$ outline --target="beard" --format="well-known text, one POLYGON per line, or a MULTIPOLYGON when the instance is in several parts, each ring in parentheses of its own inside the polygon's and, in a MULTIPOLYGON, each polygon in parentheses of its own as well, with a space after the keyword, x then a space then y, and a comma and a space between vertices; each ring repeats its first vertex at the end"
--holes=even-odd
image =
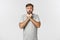
POLYGON ((31 14, 32 14, 32 11, 30 11, 26 13, 31 14))

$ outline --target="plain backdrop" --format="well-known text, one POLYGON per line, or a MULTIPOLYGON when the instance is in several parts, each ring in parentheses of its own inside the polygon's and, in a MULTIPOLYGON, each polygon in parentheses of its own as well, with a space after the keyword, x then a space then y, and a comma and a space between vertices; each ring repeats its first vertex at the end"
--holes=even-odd
POLYGON ((19 24, 18 26, 20 18, 21 15, 26 13, 25 6, 27 3, 32 3, 34 6, 34 11, 32 11, 36 14, 38 14, 41 22, 41 26, 42 27, 38 28, 38 40, 60 40, 60 0, 0 0, 0 40, 23 40, 23 30, 19 28, 19 24))

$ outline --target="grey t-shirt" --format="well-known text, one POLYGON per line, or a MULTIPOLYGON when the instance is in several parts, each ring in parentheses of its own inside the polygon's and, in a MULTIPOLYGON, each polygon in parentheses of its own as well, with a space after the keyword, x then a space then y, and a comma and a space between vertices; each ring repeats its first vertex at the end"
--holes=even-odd
MULTIPOLYGON (((29 22, 25 28, 23 28, 23 40, 38 40, 37 35, 37 29, 31 21, 29 21, 29 22)), ((38 23, 40 21, 39 16, 35 14, 33 14, 33 19, 37 21, 38 23)), ((22 21, 26 20, 26 14, 23 14, 20 19, 20 22, 24 22, 22 21)))

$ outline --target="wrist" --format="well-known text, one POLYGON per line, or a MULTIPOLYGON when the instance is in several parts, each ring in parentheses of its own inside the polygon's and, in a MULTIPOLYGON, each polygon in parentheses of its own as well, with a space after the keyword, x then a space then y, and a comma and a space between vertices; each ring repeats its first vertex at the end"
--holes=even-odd
POLYGON ((30 17, 30 21, 32 18, 33 17, 30 17))

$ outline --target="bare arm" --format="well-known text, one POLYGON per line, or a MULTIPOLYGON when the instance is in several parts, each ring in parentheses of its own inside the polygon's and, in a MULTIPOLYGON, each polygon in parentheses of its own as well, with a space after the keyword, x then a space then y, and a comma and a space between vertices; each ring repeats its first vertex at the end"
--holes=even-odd
POLYGON ((22 22, 19 23, 19 27, 22 29, 22 28, 26 27, 27 23, 28 25, 29 19, 27 17, 26 20, 22 22))
POLYGON ((36 21, 32 18, 30 18, 30 21, 38 28, 40 28, 41 22, 38 22, 36 21))

